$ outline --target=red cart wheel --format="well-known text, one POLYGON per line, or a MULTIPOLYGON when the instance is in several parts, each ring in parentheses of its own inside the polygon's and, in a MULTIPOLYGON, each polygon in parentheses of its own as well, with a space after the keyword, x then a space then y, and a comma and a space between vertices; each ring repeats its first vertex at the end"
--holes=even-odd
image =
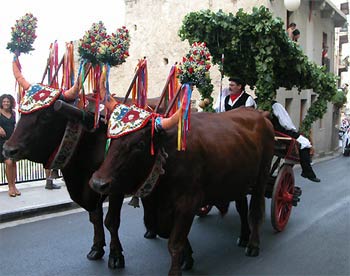
POLYGON ((275 230, 279 232, 283 231, 288 222, 292 209, 293 198, 294 188, 294 175, 293 171, 292 166, 288 165, 283 165, 280 169, 274 184, 271 203, 271 219, 272 225, 275 230))
POLYGON ((206 205, 202 207, 197 211, 196 215, 200 217, 204 217, 205 216, 209 213, 212 208, 212 205, 206 205))

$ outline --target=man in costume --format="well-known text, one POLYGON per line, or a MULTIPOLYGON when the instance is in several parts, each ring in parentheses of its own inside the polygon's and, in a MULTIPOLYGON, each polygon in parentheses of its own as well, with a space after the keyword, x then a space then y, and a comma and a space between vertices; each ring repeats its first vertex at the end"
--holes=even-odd
POLYGON ((229 87, 222 90, 218 96, 214 108, 216 112, 222 112, 237 108, 241 106, 250 107, 256 108, 256 104, 252 96, 245 92, 244 87, 245 89, 245 84, 240 78, 236 77, 229 77, 229 87))
POLYGON ((312 168, 311 163, 310 150, 312 146, 311 142, 297 131, 288 113, 282 104, 274 101, 272 105, 272 122, 275 130, 288 135, 293 138, 297 140, 300 144, 299 151, 300 164, 302 168, 301 176, 310 180, 314 182, 320 182, 320 180, 316 175, 312 168))

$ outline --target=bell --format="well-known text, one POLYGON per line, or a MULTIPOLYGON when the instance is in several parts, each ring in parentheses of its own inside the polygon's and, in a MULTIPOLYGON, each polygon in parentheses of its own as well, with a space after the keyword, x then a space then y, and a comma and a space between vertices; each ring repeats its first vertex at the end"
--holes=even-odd
POLYGON ((198 105, 199 105, 200 108, 204 109, 206 105, 205 104, 203 100, 201 100, 198 105))
POLYGON ((204 103, 206 106, 210 104, 210 99, 208 98, 206 98, 202 101, 204 101, 204 103))
POLYGON ((140 207, 139 202, 139 198, 135 196, 133 196, 128 204, 129 205, 135 207, 133 208, 138 208, 140 207))

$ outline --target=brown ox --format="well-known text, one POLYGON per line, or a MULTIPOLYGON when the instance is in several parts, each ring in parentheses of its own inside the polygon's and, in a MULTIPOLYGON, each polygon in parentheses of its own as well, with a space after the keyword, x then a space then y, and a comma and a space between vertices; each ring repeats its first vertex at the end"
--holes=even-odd
MULTIPOLYGON (((99 167, 104 159, 106 140, 106 125, 102 124, 94 133, 83 129, 83 134, 75 151, 69 162, 65 167, 61 169, 71 199, 89 212, 89 218, 94 228, 93 244, 91 250, 87 255, 87 259, 94 260, 102 258, 104 254, 105 238, 103 223, 103 202, 107 196, 102 196, 91 189, 88 182, 92 175, 99 167)), ((29 114, 22 114, 13 134, 4 146, 4 154, 8 157, 18 160, 23 159, 28 159, 45 165, 61 141, 68 122, 67 118, 54 111, 53 105, 39 110, 29 114)), ((120 268, 124 267, 124 257, 122 253, 123 249, 119 239, 118 232, 120 224, 120 214, 121 208, 124 198, 124 194, 120 193, 113 193, 109 199, 108 211, 104 222, 111 235, 110 250, 108 265, 111 268, 120 268)), ((14 63, 14 70, 21 85, 27 89, 29 85, 19 73, 14 63)), ((76 97, 77 87, 65 93, 66 100, 72 100, 76 97)), ((156 97, 148 102, 149 106, 154 106, 159 101, 156 97)))
MULTIPOLYGON (((259 229, 264 217, 264 194, 274 150, 274 133, 272 125, 266 116, 258 111, 244 108, 240 108, 228 112, 216 114, 210 113, 194 113, 191 117, 191 128, 187 137, 187 147, 185 151, 176 151, 177 129, 173 124, 165 126, 166 131, 158 133, 151 140, 151 124, 149 123, 142 129, 116 139, 112 140, 107 156, 100 169, 93 174, 90 184, 93 189, 101 193, 134 193, 149 174, 159 153, 164 151, 169 155, 163 167, 166 173, 159 177, 157 185, 151 194, 143 199, 153 208, 155 218, 155 228, 158 235, 164 238, 169 238, 168 247, 172 260, 169 275, 181 275, 181 262, 185 260, 185 268, 191 268, 193 264, 192 251, 187 237, 197 210, 204 205, 236 200, 242 200, 249 192, 251 196, 249 211, 249 227, 251 231, 246 249, 246 255, 255 256, 259 254, 259 229), (150 147, 153 140, 156 153, 153 157, 150 153, 150 147)), ((245 232, 240 235, 245 236, 245 232)))

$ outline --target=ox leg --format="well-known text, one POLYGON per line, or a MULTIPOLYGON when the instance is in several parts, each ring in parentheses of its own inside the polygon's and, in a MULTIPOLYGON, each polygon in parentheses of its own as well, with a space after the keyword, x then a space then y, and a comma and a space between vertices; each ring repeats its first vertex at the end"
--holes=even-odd
POLYGON ((194 207, 192 214, 188 210, 179 215, 175 218, 174 227, 171 232, 170 237, 168 243, 168 249, 171 256, 171 266, 169 271, 169 275, 182 275, 181 265, 187 269, 191 269, 193 265, 194 261, 192 257, 192 249, 187 238, 194 218, 195 209, 194 207))
MULTIPOLYGON (((258 183, 253 189, 251 194, 251 198, 249 208, 249 223, 251 232, 248 244, 245 252, 246 256, 254 257, 259 255, 259 251, 260 237, 259 238, 260 227, 262 223, 264 218, 265 208, 265 199, 264 194, 265 190, 263 185, 264 181, 263 179, 265 176, 260 177, 258 183)), ((267 180, 267 174, 266 177, 267 180)))
POLYGON ((102 201, 98 208, 94 211, 93 212, 89 212, 89 219, 91 223, 92 223, 94 227, 94 231, 93 246, 92 246, 90 251, 87 255, 88 260, 97 260, 102 258, 104 254, 105 253, 103 248, 106 244, 105 243, 105 237, 103 223, 103 216, 102 201))
POLYGON ((155 239, 157 235, 156 232, 156 228, 157 218, 155 209, 156 207, 156 201, 151 199, 150 197, 145 197, 147 198, 142 198, 142 203, 144 210, 144 224, 146 228, 146 233, 145 231, 144 237, 147 239, 155 239))
POLYGON ((105 227, 109 230, 111 238, 110 247, 110 251, 108 263, 108 266, 110 269, 123 268, 125 267, 125 262, 124 257, 122 253, 123 249, 119 237, 118 232, 120 224, 121 206, 122 208, 124 197, 123 193, 119 195, 109 195, 109 205, 108 210, 105 221, 105 227))
POLYGON ((237 240, 237 245, 241 247, 246 247, 248 244, 250 234, 250 230, 248 220, 248 203, 247 198, 245 195, 242 199, 238 200, 235 201, 236 209, 239 214, 241 223, 240 235, 238 239, 237 240))
POLYGON ((181 262, 182 270, 188 270, 192 269, 194 261, 193 256, 192 258, 193 251, 189 241, 187 237, 185 247, 183 252, 183 256, 181 262))

